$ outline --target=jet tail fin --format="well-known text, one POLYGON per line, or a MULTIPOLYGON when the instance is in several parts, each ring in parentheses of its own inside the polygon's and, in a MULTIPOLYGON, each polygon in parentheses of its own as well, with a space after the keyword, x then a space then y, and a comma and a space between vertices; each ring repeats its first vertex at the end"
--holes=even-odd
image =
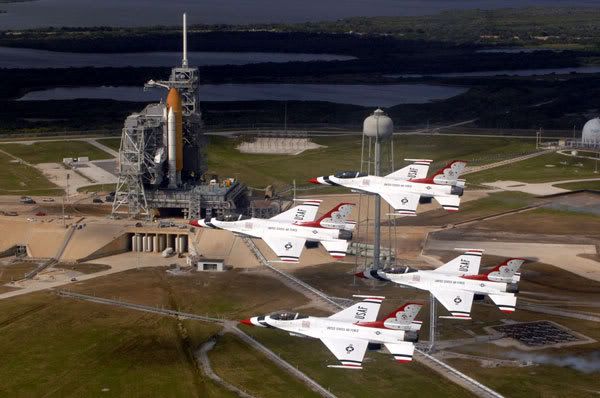
POLYGON ((456 160, 451 162, 442 168, 437 171, 431 178, 432 182, 436 184, 452 185, 456 185, 461 174, 464 170, 466 166, 467 162, 460 160, 456 160))
POLYGON ((402 180, 421 179, 426 178, 432 160, 426 159, 405 159, 405 161, 412 161, 413 163, 405 167, 387 175, 384 177, 389 178, 402 180))
POLYGON ((422 307, 422 304, 416 303, 407 303, 386 316, 383 320, 384 327, 392 329, 411 330, 419 331, 420 330, 422 322, 414 320, 422 307))
POLYGON ((354 221, 349 221, 348 218, 352 212, 355 206, 355 203, 340 203, 326 213, 317 220, 315 222, 316 226, 319 226, 325 228, 340 229, 353 230, 356 224, 354 221))
POLYGON ((520 279, 520 275, 519 270, 526 260, 522 258, 511 258, 506 260, 489 271, 486 275, 488 280, 497 282, 514 283, 518 283, 520 279))
POLYGON ((464 253, 441 266, 434 270, 436 272, 455 275, 478 275, 483 251, 478 249, 466 249, 464 253))

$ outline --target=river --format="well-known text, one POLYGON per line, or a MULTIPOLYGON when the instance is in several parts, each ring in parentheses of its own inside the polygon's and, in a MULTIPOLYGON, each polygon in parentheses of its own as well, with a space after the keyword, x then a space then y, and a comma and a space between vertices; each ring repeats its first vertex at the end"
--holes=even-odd
MULTIPOLYGON (((60 52, 22 48, 0 47, 0 68, 57 68, 80 67, 172 67, 181 63, 181 52, 111 53, 76 53, 60 52)), ((213 65, 239 65, 266 62, 274 62, 278 63, 298 61, 302 62, 311 61, 318 61, 349 60, 355 58, 350 56, 327 54, 284 53, 256 52, 188 52, 189 64, 194 66, 213 65)))
MULTIPOLYGON (((459 87, 424 84, 349 85, 317 84, 221 84, 217 85, 200 85, 200 101, 248 101, 265 100, 282 101, 289 100, 312 101, 324 101, 374 107, 375 106, 389 107, 394 105, 411 103, 417 104, 446 99, 463 93, 468 89, 459 87)), ((57 100, 69 100, 82 98, 103 99, 111 99, 123 101, 155 102, 164 97, 166 91, 157 89, 146 91, 139 87, 129 86, 112 87, 105 86, 101 87, 89 87, 55 88, 30 92, 19 99, 20 101, 57 100)))

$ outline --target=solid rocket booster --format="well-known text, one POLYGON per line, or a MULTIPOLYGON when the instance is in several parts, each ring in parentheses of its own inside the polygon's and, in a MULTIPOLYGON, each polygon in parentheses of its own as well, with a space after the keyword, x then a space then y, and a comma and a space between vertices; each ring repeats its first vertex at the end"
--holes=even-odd
POLYGON ((169 176, 169 188, 175 188, 181 181, 181 171, 183 168, 183 146, 182 105, 181 96, 175 88, 170 88, 166 102, 167 108, 168 154, 169 176))

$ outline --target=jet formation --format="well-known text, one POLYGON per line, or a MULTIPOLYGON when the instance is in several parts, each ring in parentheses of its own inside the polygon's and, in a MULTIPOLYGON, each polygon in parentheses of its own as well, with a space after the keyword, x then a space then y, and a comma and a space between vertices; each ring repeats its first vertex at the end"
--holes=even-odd
MULTIPOLYGON (((384 296, 356 296, 361 301, 329 317, 314 317, 286 311, 246 319, 240 322, 253 326, 282 329, 293 336, 319 338, 338 360, 339 364, 330 367, 362 370, 362 361, 368 349, 380 350, 384 345, 397 362, 408 362, 412 360, 421 322, 413 320, 423 305, 415 303, 407 303, 381 320, 376 320, 384 296)), ((406 266, 392 269, 367 269, 355 275, 362 278, 394 283, 430 292, 452 315, 443 318, 470 319, 473 301, 483 299, 486 295, 503 313, 515 312, 520 275, 519 271, 526 259, 510 258, 485 273, 479 273, 483 250, 465 249, 464 253, 434 270, 418 270, 406 266)), ((248 218, 243 216, 210 218, 191 221, 192 225, 204 228, 226 229, 238 235, 262 239, 282 262, 298 263, 306 242, 319 242, 335 260, 345 257, 356 223, 347 219, 355 206, 351 203, 341 203, 316 220, 321 200, 306 199, 300 204, 269 219, 248 218)), ((458 211, 466 182, 459 178, 466 166, 466 161, 454 160, 427 178, 431 159, 404 159, 412 164, 385 176, 376 176, 361 172, 349 171, 313 178, 308 181, 315 184, 346 187, 355 192, 380 195, 394 210, 393 215, 404 216, 416 216, 418 205, 436 200, 446 211, 458 211)))

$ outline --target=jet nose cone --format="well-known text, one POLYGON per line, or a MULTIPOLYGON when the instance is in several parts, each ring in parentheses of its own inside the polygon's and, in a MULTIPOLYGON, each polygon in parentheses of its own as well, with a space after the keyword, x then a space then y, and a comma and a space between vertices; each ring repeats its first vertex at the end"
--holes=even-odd
POLYGON ((253 326, 253 325, 250 318, 246 319, 245 319, 238 321, 241 323, 249 326, 253 326))
POLYGON ((189 220, 189 225, 195 226, 196 227, 200 227, 200 226, 197 220, 191 220, 190 222, 189 220))
POLYGON ((307 181, 313 184, 320 184, 317 178, 312 178, 307 181))
POLYGON ((366 277, 364 273, 365 272, 361 272, 353 274, 357 277, 366 279, 366 277))

